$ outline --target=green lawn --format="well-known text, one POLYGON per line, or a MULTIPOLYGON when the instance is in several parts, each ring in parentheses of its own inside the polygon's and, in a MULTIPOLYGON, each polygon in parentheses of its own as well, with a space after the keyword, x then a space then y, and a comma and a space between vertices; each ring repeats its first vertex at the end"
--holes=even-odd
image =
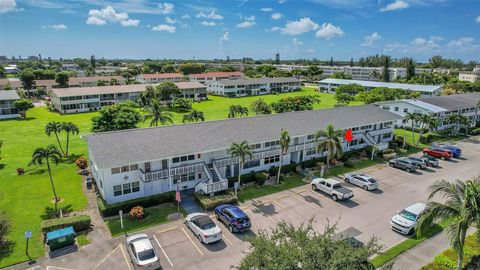
POLYGON ((378 164, 383 163, 383 160, 376 159, 372 160, 367 159, 369 160, 362 160, 354 162, 354 167, 337 166, 332 168, 327 172, 323 176, 327 178, 340 175, 343 175, 350 172, 359 170, 368 167, 378 164))
MULTIPOLYGON (((5 255, 0 255, 0 268, 27 260, 25 253, 24 231, 33 230, 33 241, 30 241, 29 253, 33 259, 44 255, 40 225, 41 220, 46 208, 55 206, 50 202, 53 197, 45 167, 28 167, 31 155, 36 147, 45 147, 56 142, 54 137, 47 137, 44 132, 44 128, 47 123, 53 121, 74 122, 79 128, 81 134, 90 133, 91 119, 97 112, 61 115, 50 112, 44 107, 37 107, 28 111, 26 120, 6 120, 0 121, 0 140, 4 140, 0 163, 0 211, 4 212, 12 224, 10 233, 8 237, 13 244, 10 251, 5 255), (23 167, 27 173, 22 176, 16 176, 17 167, 23 167)), ((74 210, 82 210, 86 205, 86 199, 82 193, 80 176, 76 172, 76 166, 72 163, 65 162, 52 167, 54 180, 58 194, 63 200, 58 206, 74 210)), ((193 108, 204 112, 207 121, 227 118, 228 107, 233 104, 248 106, 260 96, 237 98, 230 98, 210 96, 208 101, 193 104, 193 108)), ((274 95, 265 95, 260 97, 269 103, 288 96, 316 94, 321 97, 321 102, 314 105, 315 109, 332 107, 336 102, 333 94, 315 92, 313 88, 304 88, 300 91, 274 95)), ((78 136, 72 136, 70 140, 70 153, 87 156, 86 143, 78 136)), ((181 123, 182 114, 174 113, 175 123, 181 123)), ((64 132, 61 136, 62 143, 66 142, 64 132)), ((141 123, 139 127, 146 127, 149 123, 141 123)), ((358 101, 351 104, 358 105, 358 101)), ((290 188, 294 186, 286 186, 290 188)))
MULTIPOLYGON (((177 205, 174 203, 169 203, 167 204, 163 204, 157 207, 146 208, 148 215, 144 219, 140 220, 135 219, 130 217, 129 215, 125 215, 123 219, 124 226, 123 230, 121 227, 120 218, 106 221, 111 233, 113 237, 126 233, 133 232, 168 222, 168 215, 172 214, 177 212, 177 205)), ((187 215, 183 208, 180 208, 180 212, 184 215, 187 215)))
POLYGON ((248 200, 268 195, 282 191, 297 187, 306 184, 303 180, 303 176, 298 174, 296 175, 284 178, 284 180, 278 185, 265 185, 261 186, 253 185, 246 188, 238 192, 238 198, 239 202, 244 202, 248 200))

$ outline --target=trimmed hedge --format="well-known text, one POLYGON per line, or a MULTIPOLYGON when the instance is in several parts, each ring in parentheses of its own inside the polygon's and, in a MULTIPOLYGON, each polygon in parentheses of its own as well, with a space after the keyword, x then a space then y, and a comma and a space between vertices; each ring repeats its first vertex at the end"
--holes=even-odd
POLYGON ((439 130, 435 131, 435 133, 441 136, 443 136, 450 135, 450 134, 452 131, 452 129, 446 129, 442 130, 439 130))
POLYGON ((78 215, 76 216, 72 216, 63 218, 53 219, 42 221, 41 228, 43 232, 49 232, 54 230, 63 228, 71 226, 73 226, 75 232, 77 232, 89 229, 91 225, 91 220, 90 216, 86 215, 78 215))
POLYGON ((102 216, 106 217, 118 215, 119 210, 121 210, 125 213, 128 213, 133 207, 140 206, 145 207, 143 208, 159 205, 164 203, 173 202, 175 201, 175 191, 171 191, 166 193, 150 196, 142 198, 135 199, 113 204, 108 204, 99 197, 97 199, 99 210, 102 216))
POLYGON ((207 196, 199 193, 195 193, 194 196, 195 199, 204 210, 207 211, 213 210, 215 207, 221 204, 236 204, 238 200, 238 199, 233 193, 229 192, 230 193, 225 193, 216 195, 212 197, 211 196, 207 196))
POLYGON ((426 134, 422 134, 422 136, 420 138, 420 143, 426 144, 431 142, 434 137, 438 136, 437 134, 431 133, 424 133, 426 134))
POLYGON ((471 135, 480 135, 480 128, 476 128, 472 130, 468 133, 471 135))

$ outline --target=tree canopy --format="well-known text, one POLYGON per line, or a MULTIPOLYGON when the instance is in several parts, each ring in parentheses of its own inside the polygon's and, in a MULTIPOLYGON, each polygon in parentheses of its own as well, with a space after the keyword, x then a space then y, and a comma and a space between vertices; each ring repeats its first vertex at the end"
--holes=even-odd
POLYGON ((283 98, 276 102, 271 103, 271 106, 274 111, 278 113, 294 111, 311 110, 313 109, 313 105, 320 102, 320 97, 316 95, 307 95, 305 96, 296 96, 283 98))
POLYGON ((104 107, 99 111, 99 115, 92 118, 92 132, 102 132, 118 130, 131 129, 136 128, 138 123, 143 119, 139 112, 132 107, 127 104, 120 103, 120 104, 104 107))

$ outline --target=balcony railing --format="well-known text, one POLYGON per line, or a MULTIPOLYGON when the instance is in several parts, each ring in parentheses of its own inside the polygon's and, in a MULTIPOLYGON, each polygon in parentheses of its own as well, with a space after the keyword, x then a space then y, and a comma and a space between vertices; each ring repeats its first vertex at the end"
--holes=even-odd
POLYGON ((145 172, 144 170, 140 168, 141 176, 141 180, 146 182, 151 181, 157 180, 171 176, 193 172, 203 171, 204 169, 205 164, 203 161, 202 163, 198 163, 173 167, 169 169, 163 169, 149 172, 145 172))
POLYGON ((210 194, 228 189, 228 181, 226 180, 222 180, 222 181, 210 183, 206 183, 202 182, 198 183, 195 188, 195 192, 202 192, 205 194, 210 194))

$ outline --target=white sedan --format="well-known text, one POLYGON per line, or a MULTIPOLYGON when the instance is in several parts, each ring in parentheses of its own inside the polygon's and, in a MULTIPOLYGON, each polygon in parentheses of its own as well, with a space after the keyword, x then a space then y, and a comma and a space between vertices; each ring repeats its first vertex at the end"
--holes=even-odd
POLYGON ((126 241, 126 246, 127 250, 135 269, 149 270, 160 269, 161 267, 159 259, 155 250, 147 234, 137 234, 128 237, 126 241))
POLYGON ((222 240, 222 232, 219 226, 217 226, 207 214, 203 213, 192 213, 186 216, 185 222, 187 226, 195 235, 201 243, 207 244, 216 242, 222 240))
POLYGON ((379 185, 377 181, 369 175, 361 173, 357 173, 353 172, 355 173, 349 173, 345 175, 345 182, 358 186, 368 191, 377 189, 379 185))

